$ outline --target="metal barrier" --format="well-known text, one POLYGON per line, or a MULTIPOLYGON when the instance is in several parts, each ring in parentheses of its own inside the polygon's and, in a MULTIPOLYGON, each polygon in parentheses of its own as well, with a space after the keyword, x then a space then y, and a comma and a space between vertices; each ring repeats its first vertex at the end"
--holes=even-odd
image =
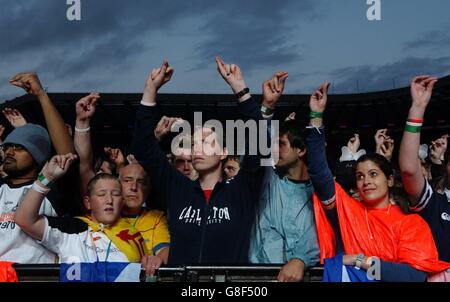
MULTIPOLYGON (((155 277, 146 277, 144 271, 141 275, 141 282, 275 282, 280 269, 280 265, 250 265, 248 266, 191 266, 177 267, 165 266, 160 268, 155 277)), ((20 282, 59 282, 59 264, 37 264, 33 265, 23 264, 12 265, 16 271, 19 278, 20 282)), ((314 267, 305 272, 304 282, 318 282, 322 281, 323 271, 323 267, 314 267)))

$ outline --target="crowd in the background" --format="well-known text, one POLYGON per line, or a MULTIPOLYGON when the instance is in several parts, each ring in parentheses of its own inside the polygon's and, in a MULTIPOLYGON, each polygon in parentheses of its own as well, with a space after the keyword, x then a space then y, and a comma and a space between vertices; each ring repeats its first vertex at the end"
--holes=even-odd
MULTIPOLYGON (((163 265, 215 264, 219 265, 280 264, 278 281, 301 281, 308 268, 325 264, 324 281, 356 280, 364 282, 373 271, 378 281, 450 281, 450 153, 447 134, 421 145, 421 127, 437 78, 419 75, 411 81, 411 105, 401 142, 392 140, 387 129, 374 129, 375 150, 362 150, 359 134, 351 135, 333 171, 328 167, 325 121, 327 104, 333 101, 328 95, 329 82, 324 83, 311 95, 309 103, 309 124, 301 125, 293 113, 281 121, 278 133, 262 129, 275 139, 272 147, 277 156, 272 166, 261 166, 262 155, 235 155, 216 139, 219 134, 212 128, 205 127, 194 130, 192 147, 180 146, 167 155, 160 147, 180 118, 163 116, 157 97, 159 89, 172 79, 174 71, 165 60, 160 67, 153 69, 147 78, 141 103, 136 113, 134 133, 129 155, 111 146, 101 146, 105 153, 96 158, 93 151, 96 142, 91 140, 91 124, 101 94, 92 93, 76 102, 76 121, 64 121, 43 88, 36 73, 22 73, 11 78, 10 83, 36 97, 45 115, 41 125, 29 123, 17 109, 5 108, 3 114, 14 129, 1 143, 0 232, 0 261, 27 264, 83 262, 81 263, 139 262, 148 275, 153 275, 163 265), (213 153, 195 147, 206 144, 213 153), (398 158, 393 157, 395 147, 400 149, 398 158), (162 209, 155 209, 154 204, 162 205, 162 209)), ((241 69, 236 64, 228 64, 216 57, 217 70, 237 98, 236 119, 273 122, 274 112, 285 87, 288 73, 279 71, 262 84, 262 103, 257 102, 247 86, 241 69)), ((247 143, 258 143, 257 139, 246 136, 247 143)), ((6 129, 0 125, 0 137, 6 129)))

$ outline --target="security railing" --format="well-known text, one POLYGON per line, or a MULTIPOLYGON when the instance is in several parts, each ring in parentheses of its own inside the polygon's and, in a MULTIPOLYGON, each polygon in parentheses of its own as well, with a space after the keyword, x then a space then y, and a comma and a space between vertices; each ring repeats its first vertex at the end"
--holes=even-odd
MULTIPOLYGON (((141 275, 141 282, 275 282, 280 269, 280 265, 249 265, 247 266, 191 266, 175 267, 167 266, 161 267, 153 277, 146 277, 144 271, 141 275)), ((59 278, 60 272, 58 264, 15 264, 13 266, 17 273, 20 282, 59 282, 59 278)), ((318 282, 322 281, 323 271, 323 267, 316 267, 306 270, 303 282, 318 282)))

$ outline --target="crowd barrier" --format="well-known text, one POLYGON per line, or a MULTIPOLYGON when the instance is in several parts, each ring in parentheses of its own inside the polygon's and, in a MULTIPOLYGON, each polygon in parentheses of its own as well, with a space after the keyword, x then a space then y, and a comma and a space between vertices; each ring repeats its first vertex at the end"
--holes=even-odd
MULTIPOLYGON (((160 268, 154 277, 147 277, 142 272, 141 279, 142 282, 275 282, 280 269, 280 265, 250 265, 248 266, 189 266, 177 267, 165 266, 160 268)), ((33 265, 21 264, 12 265, 17 273, 20 282, 59 282, 59 264, 37 264, 33 265)), ((308 269, 305 273, 304 282, 318 282, 322 281, 323 271, 323 267, 315 267, 308 269)))

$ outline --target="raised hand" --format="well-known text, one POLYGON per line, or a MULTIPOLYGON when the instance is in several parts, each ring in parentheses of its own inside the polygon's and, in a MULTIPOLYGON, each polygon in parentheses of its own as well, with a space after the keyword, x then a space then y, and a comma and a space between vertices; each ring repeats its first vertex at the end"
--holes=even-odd
POLYGON ((181 122, 183 120, 180 118, 169 117, 163 116, 158 123, 154 131, 155 138, 159 141, 161 141, 171 130, 172 126, 177 122, 181 122))
POLYGON ((288 78, 288 73, 282 71, 274 74, 274 75, 271 79, 264 82, 262 86, 263 97, 263 101, 262 103, 265 107, 274 108, 276 104, 279 100, 284 90, 285 86, 286 79, 288 78))
POLYGON ((395 144, 394 140, 389 137, 388 137, 380 147, 379 151, 376 152, 383 156, 388 160, 390 161, 392 157, 394 149, 395 144))
POLYGON ((296 112, 291 112, 287 118, 286 116, 285 122, 290 121, 291 121, 295 120, 296 114, 296 112))
POLYGON ((146 86, 145 84, 143 99, 145 102, 152 103, 156 102, 156 95, 159 89, 165 84, 169 82, 174 72, 174 69, 170 67, 168 61, 164 60, 161 67, 153 69, 149 75, 146 81, 146 86))
POLYGON ((107 155, 110 162, 115 164, 118 167, 124 166, 125 164, 125 158, 121 150, 117 148, 105 147, 104 150, 105 154, 107 155))
POLYGON ((220 57, 216 57, 217 68, 219 72, 222 77, 230 86, 235 94, 240 92, 247 87, 240 68, 234 64, 226 64, 220 57))
POLYGON ((325 111, 327 105, 328 95, 328 89, 330 85, 330 83, 329 82, 325 82, 311 95, 309 103, 310 110, 313 112, 317 112, 322 113, 325 111))
POLYGON ((140 162, 138 162, 133 154, 129 154, 127 157, 127 160, 129 164, 137 164, 140 162))
POLYGON ((350 138, 347 144, 348 149, 354 154, 356 154, 357 153, 360 146, 360 141, 359 134, 354 134, 354 136, 350 138))
POLYGON ((19 87, 23 89, 29 94, 36 95, 34 96, 39 96, 43 94, 45 94, 45 92, 36 73, 19 73, 10 79, 10 84, 19 87))
POLYGON ((76 107, 77 121, 88 121, 92 118, 95 113, 97 103, 100 98, 100 94, 98 93, 94 93, 94 92, 86 96, 81 99, 76 103, 76 107))
POLYGON ((49 162, 47 162, 42 170, 42 174, 49 180, 53 182, 58 179, 65 175, 68 170, 70 166, 77 157, 77 155, 69 153, 65 155, 57 155, 51 158, 49 162))
POLYGON ((448 139, 448 134, 441 136, 440 138, 436 140, 431 142, 430 149, 430 159, 433 163, 437 164, 441 164, 442 163, 442 159, 447 149, 448 139))
POLYGON ((387 134, 387 129, 378 129, 376 133, 374 137, 374 138, 376 145, 376 152, 378 153, 379 150, 383 144, 388 138, 387 134))
POLYGON ((23 116, 18 109, 5 108, 2 112, 5 117, 14 128, 20 127, 26 125, 27 123, 26 119, 23 116))
POLYGON ((432 91, 434 86, 438 80, 436 77, 433 77, 425 75, 423 76, 419 76, 414 78, 411 83, 411 89, 412 105, 416 107, 422 108, 426 108, 430 100, 432 95, 432 91))

